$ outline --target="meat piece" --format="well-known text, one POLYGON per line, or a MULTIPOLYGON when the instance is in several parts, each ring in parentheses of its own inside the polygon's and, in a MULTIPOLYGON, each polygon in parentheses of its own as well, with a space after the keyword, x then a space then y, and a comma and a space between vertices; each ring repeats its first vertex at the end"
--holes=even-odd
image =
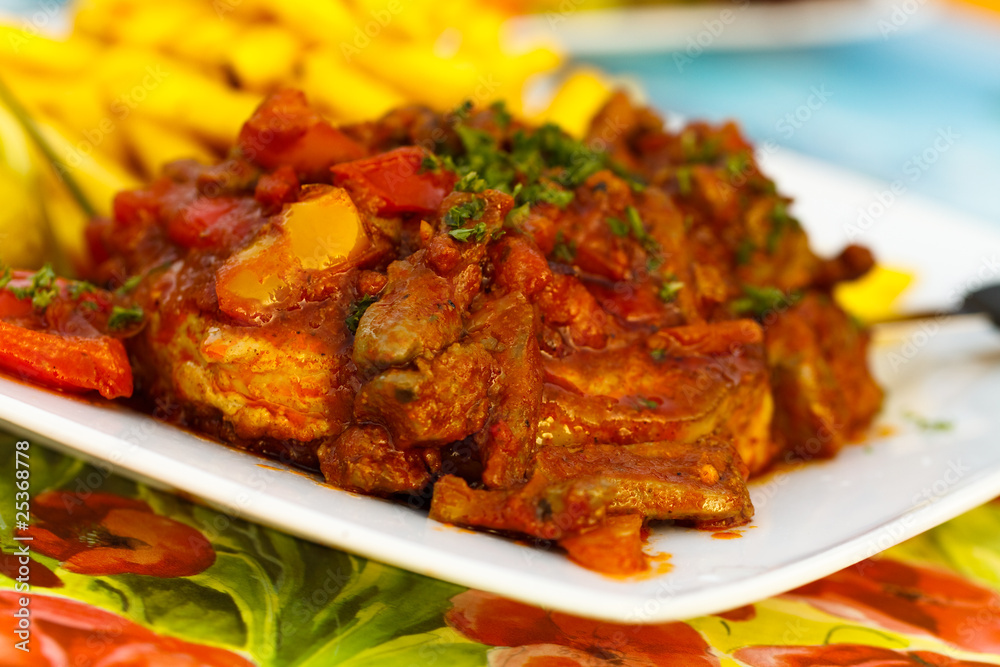
POLYGON ((533 462, 542 389, 542 367, 534 310, 520 293, 515 292, 487 304, 471 318, 468 327, 474 339, 486 349, 491 349, 500 373, 494 382, 490 393, 491 411, 487 424, 476 436, 484 467, 482 480, 489 488, 505 488, 524 483, 533 462))
POLYGON ((385 495, 419 491, 431 481, 433 471, 439 465, 439 458, 424 451, 413 449, 402 451, 395 449, 385 429, 375 425, 351 426, 337 438, 320 446, 318 456, 321 470, 327 482, 340 488, 372 494, 385 495))
POLYGON ((494 490, 472 489, 463 479, 448 474, 435 483, 430 513, 430 518, 446 523, 520 533, 548 540, 558 539, 601 524, 614 493, 613 485, 603 480, 591 478, 554 483, 543 476, 536 475, 524 486, 515 490, 494 490))
POLYGON ((783 312, 776 313, 766 328, 766 343, 776 407, 772 428, 775 439, 793 460, 832 456, 850 439, 859 435, 881 406, 882 392, 870 374, 865 359, 869 333, 856 324, 826 295, 811 291, 798 304, 783 312))
POLYGON ((155 345, 150 353, 160 368, 169 368, 172 372, 158 381, 170 383, 163 393, 182 401, 215 408, 241 438, 268 438, 307 441, 338 434, 349 421, 353 390, 349 380, 349 358, 323 339, 304 332, 272 327, 261 329, 215 324, 198 315, 190 314, 174 327, 153 315, 148 326, 153 335, 168 337, 165 345, 155 345))
POLYGON ((826 288, 834 286, 838 282, 850 281, 861 277, 871 270, 875 263, 874 256, 868 248, 852 244, 848 246, 835 258, 821 262, 813 283, 815 287, 826 288))
POLYGON ((769 433, 772 402, 759 325, 745 321, 740 324, 725 323, 696 325, 663 330, 646 342, 599 352, 582 351, 559 359, 545 359, 546 385, 544 389, 539 436, 544 444, 567 446, 602 443, 629 444, 661 440, 691 441, 716 432, 729 436, 752 474, 765 468, 776 450, 769 433), (663 345, 649 350, 648 345, 663 345))
POLYGON ((389 266, 388 283, 381 298, 367 309, 358 325, 353 348, 353 360, 362 371, 371 372, 394 366, 403 366, 421 355, 432 354, 458 340, 462 332, 461 315, 453 301, 449 282, 423 265, 400 259, 389 266))
POLYGON ((607 514, 637 514, 647 518, 691 521, 700 526, 711 527, 743 524, 753 516, 753 508, 740 470, 741 464, 728 443, 709 438, 693 444, 662 442, 623 446, 593 445, 576 448, 547 447, 540 451, 534 473, 526 485, 515 490, 474 490, 458 477, 444 476, 435 485, 430 518, 450 523, 522 533, 545 539, 562 539, 602 525, 607 514))
POLYGON ((710 437, 691 443, 665 441, 623 446, 609 445, 589 445, 579 448, 545 447, 538 454, 535 475, 556 483, 569 480, 600 479, 610 483, 615 491, 606 510, 612 514, 635 513, 648 519, 692 521, 701 526, 719 526, 743 524, 753 516, 753 509, 744 480, 741 462, 730 443, 710 437))
POLYGON ((418 358, 413 369, 392 368, 382 372, 363 386, 355 402, 355 419, 359 422, 372 422, 384 425, 389 431, 397 448, 440 446, 480 431, 486 423, 490 404, 486 397, 496 371, 491 354, 475 343, 455 343, 431 360, 418 358))
POLYGON ((600 349, 606 346, 608 337, 606 329, 610 317, 601 307, 595 298, 578 278, 563 274, 555 274, 552 281, 544 288, 539 297, 537 303, 546 324, 550 326, 566 326, 571 342, 576 346, 600 349))

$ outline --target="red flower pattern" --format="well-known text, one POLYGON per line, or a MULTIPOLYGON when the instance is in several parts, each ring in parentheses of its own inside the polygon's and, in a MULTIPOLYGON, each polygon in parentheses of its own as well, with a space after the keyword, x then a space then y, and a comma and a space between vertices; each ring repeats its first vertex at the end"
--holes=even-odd
POLYGON ((787 596, 801 599, 828 613, 852 620, 874 623, 892 631, 932 635, 956 646, 972 651, 1000 653, 1000 595, 951 573, 905 563, 887 558, 867 560, 789 592, 787 596))
POLYGON ((197 530, 180 522, 154 513, 146 502, 105 493, 78 494, 62 491, 49 491, 36 496, 31 503, 35 522, 23 533, 32 537, 31 550, 60 560, 64 569, 80 574, 103 575, 130 573, 164 577, 188 576, 202 572, 215 561, 215 553, 210 542, 197 530))
POLYGON ((452 598, 453 607, 445 615, 446 623, 472 640, 500 648, 490 651, 489 658, 490 667, 651 667, 667 664, 678 667, 718 667, 719 661, 701 635, 687 624, 678 622, 655 625, 622 625, 581 618, 558 612, 551 612, 480 591, 470 590, 452 598))
POLYGON ((939 654, 925 651, 903 652, 877 647, 852 644, 834 644, 821 646, 754 646, 737 650, 734 654, 735 658, 752 667, 989 667, 988 663, 960 660, 939 654))
POLYGON ((6 638, 0 645, 0 663, 6 667, 55 667, 78 666, 97 667, 254 667, 252 662, 228 650, 188 642, 160 635, 125 618, 81 602, 65 598, 0 590, 0 633, 6 638), (29 651, 18 650, 14 645, 19 640, 15 634, 18 620, 13 614, 21 608, 20 598, 26 598, 31 621, 29 651))

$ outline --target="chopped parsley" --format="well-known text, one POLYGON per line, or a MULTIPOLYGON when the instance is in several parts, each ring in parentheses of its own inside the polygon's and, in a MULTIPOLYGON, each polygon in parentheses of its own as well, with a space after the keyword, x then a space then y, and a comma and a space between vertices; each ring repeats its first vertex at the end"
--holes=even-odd
POLYGON ((677 182, 678 192, 684 196, 690 195, 692 191, 692 171, 690 167, 686 166, 682 166, 677 169, 675 174, 677 182))
POLYGON ((558 231, 556 238, 556 242, 552 252, 553 257, 560 262, 567 264, 572 263, 576 255, 576 245, 574 241, 565 241, 562 231, 558 231))
POLYGON ((460 192, 480 193, 487 189, 487 184, 485 180, 479 177, 475 171, 470 171, 460 178, 453 189, 460 192))
POLYGON ((435 154, 431 153, 422 159, 420 169, 418 173, 435 172, 440 171, 442 167, 446 166, 445 161, 435 154))
MULTIPOLYGON (((636 178, 613 163, 607 154, 593 149, 568 135, 556 125, 549 123, 534 129, 518 128, 501 142, 492 133, 464 124, 470 107, 462 107, 455 115, 455 131, 461 143, 461 151, 424 161, 425 169, 450 168, 460 175, 461 190, 495 189, 514 196, 516 205, 548 203, 564 208, 572 201, 575 189, 593 174, 603 169, 611 169, 637 190, 643 186, 636 178)), ((510 124, 509 114, 503 105, 495 104, 491 107, 498 127, 505 128, 510 124)))
POLYGON ((449 209, 444 216, 443 220, 446 225, 452 229, 461 227, 468 221, 475 221, 480 219, 485 211, 485 201, 481 198, 477 197, 456 205, 449 209))
POLYGON ((748 172, 750 165, 749 155, 745 150, 741 152, 729 155, 726 161, 726 170, 731 180, 735 181, 748 172))
POLYGON ((915 424, 921 431, 949 431, 955 426, 951 421, 945 420, 932 420, 917 414, 911 411, 906 411, 903 416, 908 420, 915 424))
POLYGON ((662 361, 667 357, 665 349, 654 349, 650 351, 650 356, 656 361, 662 361))
MULTIPOLYGON (((68 292, 71 298, 78 301, 82 295, 95 292, 97 288, 92 284, 86 281, 73 281, 69 286, 68 292)), ((85 302, 89 304, 93 302, 85 302)))
POLYGON ((783 200, 777 200, 770 214, 771 227, 766 240, 766 246, 768 254, 773 254, 777 247, 778 242, 781 236, 788 227, 795 224, 794 219, 788 214, 786 204, 783 200))
POLYGON ((721 150, 721 144, 719 138, 715 136, 711 136, 703 140, 699 137, 696 130, 691 127, 682 132, 680 139, 681 147, 686 163, 708 163, 713 162, 719 158, 721 150))
POLYGON ((490 105, 490 109, 494 112, 494 117, 497 124, 503 128, 507 128, 510 124, 512 120, 512 116, 506 107, 506 103, 502 100, 497 100, 490 105))
POLYGON ((648 233, 637 209, 633 205, 628 205, 625 210, 627 223, 633 236, 640 244, 647 253, 654 256, 660 254, 660 246, 648 233))
POLYGON ((369 307, 378 300, 378 296, 366 296, 357 300, 350 306, 347 317, 345 320, 345 324, 352 334, 356 334, 357 329, 359 325, 360 320, 369 307))
POLYGON ((755 244, 750 239, 743 239, 736 248, 735 258, 737 266, 743 266, 748 264, 756 248, 755 244))
POLYGON ((565 209, 574 198, 574 193, 549 183, 537 183, 532 185, 518 189, 516 199, 521 199, 528 203, 537 203, 541 202, 553 204, 561 209, 565 209))
POLYGON ((59 292, 59 288, 55 285, 56 276, 50 264, 47 263, 33 275, 30 283, 27 287, 9 288, 10 292, 18 299, 30 299, 34 308, 44 310, 55 299, 59 292))
POLYGON ((626 237, 629 235, 630 227, 623 221, 614 217, 606 217, 606 222, 615 236, 626 237))
POLYGON ((528 217, 530 213, 530 203, 526 203, 512 209, 507 215, 505 223, 518 227, 522 225, 528 217))
POLYGON ((466 99, 452 112, 452 115, 459 119, 466 119, 474 107, 473 101, 466 99))
POLYGON ((472 237, 476 242, 481 242, 485 239, 486 233, 486 226, 484 222, 478 222, 475 226, 456 229, 449 231, 450 236, 462 242, 468 242, 472 237))
POLYGON ((0 264, 3 268, 0 271, 0 289, 3 289, 12 279, 12 272, 11 267, 0 264))
POLYGON ((762 317, 782 306, 786 307, 796 304, 801 298, 801 293, 793 291, 787 294, 773 286, 758 287, 751 285, 743 285, 744 296, 731 302, 730 307, 733 312, 738 315, 746 315, 751 314, 757 317, 762 317))
POLYGON ((125 329, 135 324, 141 323, 144 315, 142 308, 138 306, 133 306, 128 308, 115 305, 113 308, 107 324, 109 330, 120 330, 125 329))
POLYGON ((652 410, 658 408, 659 404, 655 401, 649 398, 638 396, 637 395, 636 400, 641 410, 643 408, 652 410))
POLYGON ((672 275, 667 277, 666 281, 661 286, 658 292, 658 297, 665 303, 671 303, 676 299, 680 291, 684 286, 684 282, 678 281, 674 275, 672 275))

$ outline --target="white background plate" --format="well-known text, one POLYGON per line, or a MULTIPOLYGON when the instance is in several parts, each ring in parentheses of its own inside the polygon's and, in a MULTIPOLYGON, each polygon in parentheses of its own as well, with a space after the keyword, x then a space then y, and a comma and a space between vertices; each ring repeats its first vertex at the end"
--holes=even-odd
MULTIPOLYGON (((116 471, 190 493, 236 515, 427 575, 579 615, 625 622, 663 621, 725 610, 795 587, 849 565, 1000 495, 1000 336, 982 319, 965 319, 951 323, 898 326, 883 331, 873 353, 878 373, 890 395, 880 423, 892 425, 893 434, 845 450, 836 459, 765 477, 751 486, 757 516, 739 539, 714 540, 711 533, 675 528, 656 528, 650 539, 649 551, 670 553, 671 571, 630 580, 610 578, 579 568, 559 553, 532 548, 497 537, 443 526, 405 507, 328 488, 297 472, 271 469, 258 458, 210 442, 115 405, 95 405, 0 378, 0 424, 84 456, 112 462, 116 471), (924 432, 903 417, 906 412, 954 424, 951 430, 924 432)), ((1000 258, 1000 233, 910 195, 902 195, 858 239, 873 246, 887 262, 919 269, 921 280, 907 302, 913 308, 946 307, 962 287, 996 277, 1000 258)), ((845 229, 886 187, 784 151, 762 160, 784 191, 799 198, 795 211, 807 223, 817 248, 830 251, 843 244, 845 229)))
MULTIPOLYGON (((793 0, 770 2, 739 0, 709 2, 671 3, 656 6, 574 11, 552 11, 515 18, 506 24, 506 37, 514 48, 555 43, 572 55, 595 55, 674 51, 696 55, 704 51, 736 51, 796 48, 884 38, 884 28, 911 30, 930 24, 938 11, 934 2, 921 2, 919 12, 902 13, 900 0, 793 0)), ((580 3, 562 2, 559 7, 578 7, 580 3)))

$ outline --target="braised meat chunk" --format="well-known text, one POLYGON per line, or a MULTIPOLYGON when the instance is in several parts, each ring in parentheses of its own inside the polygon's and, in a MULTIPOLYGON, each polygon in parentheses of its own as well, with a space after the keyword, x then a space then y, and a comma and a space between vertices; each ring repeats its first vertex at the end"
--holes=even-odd
POLYGON ((734 125, 694 124, 672 133, 655 114, 616 94, 594 120, 588 141, 575 140, 553 125, 531 126, 512 117, 500 104, 445 113, 410 106, 368 123, 334 129, 298 93, 284 90, 267 99, 245 126, 227 159, 216 165, 174 162, 148 187, 118 195, 113 219, 95 221, 88 231, 96 280, 111 288, 126 284, 147 318, 126 340, 139 400, 158 415, 247 449, 320 471, 331 486, 390 498, 429 499, 430 517, 450 523, 559 543, 577 562, 603 571, 634 572, 645 568, 641 537, 649 521, 674 521, 705 528, 739 525, 754 516, 745 480, 777 461, 831 455, 868 426, 882 399, 864 361, 869 337, 830 298, 835 283, 862 275, 873 263, 866 250, 854 247, 830 261, 812 254, 804 231, 734 125))

